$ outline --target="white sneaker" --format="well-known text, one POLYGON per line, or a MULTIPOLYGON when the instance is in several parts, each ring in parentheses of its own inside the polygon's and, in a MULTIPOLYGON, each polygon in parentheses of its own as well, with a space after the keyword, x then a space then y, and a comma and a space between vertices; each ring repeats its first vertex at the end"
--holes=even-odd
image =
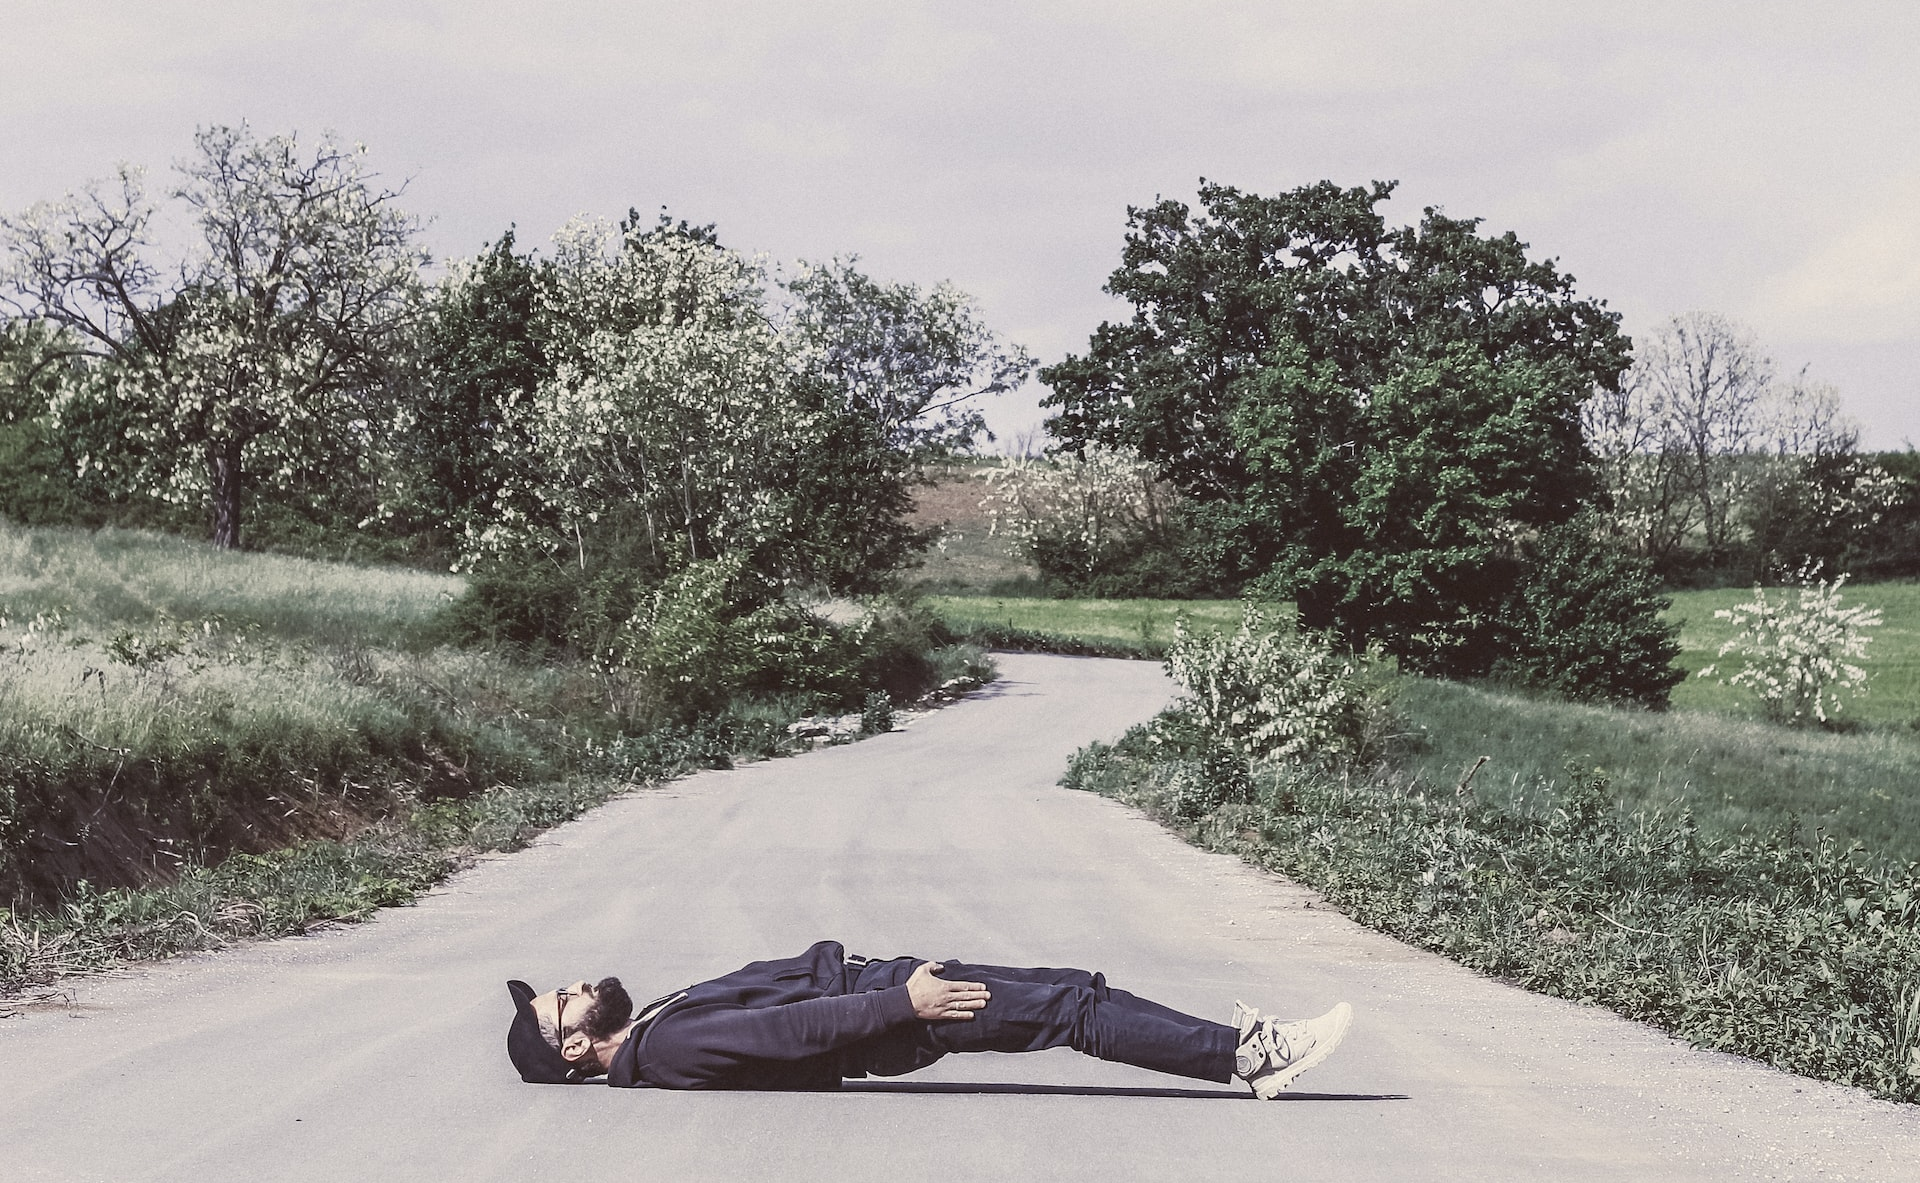
POLYGON ((1249 1083, 1257 1097, 1271 1101, 1299 1075, 1325 1060, 1343 1039, 1352 1021, 1352 1008, 1343 1001, 1324 1014, 1312 1019, 1284 1022, 1265 1016, 1243 1003, 1236 1003, 1232 1022, 1241 1036, 1236 1050, 1235 1074, 1249 1083))

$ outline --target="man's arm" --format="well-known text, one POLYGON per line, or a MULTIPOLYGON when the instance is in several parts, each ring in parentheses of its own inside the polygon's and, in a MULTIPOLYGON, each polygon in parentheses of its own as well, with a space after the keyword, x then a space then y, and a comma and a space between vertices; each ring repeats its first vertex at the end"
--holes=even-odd
POLYGON ((727 1005, 706 1006, 673 1014, 647 1037, 649 1073, 670 1087, 700 1088, 752 1060, 794 1061, 832 1052, 909 1021, 971 1021, 974 1012, 987 1004, 989 993, 981 983, 949 982, 936 976, 940 963, 922 963, 905 984, 883 990, 811 999, 762 1008, 727 1005))

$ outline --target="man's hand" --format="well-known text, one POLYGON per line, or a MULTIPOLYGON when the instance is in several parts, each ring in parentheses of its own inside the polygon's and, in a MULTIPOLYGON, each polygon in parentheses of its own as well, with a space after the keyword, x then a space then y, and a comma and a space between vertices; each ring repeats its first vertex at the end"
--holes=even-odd
POLYGON ((973 1021, 973 1013, 986 1005, 990 995, 983 983, 950 982, 936 976, 945 967, 939 962, 925 962, 916 968, 906 984, 917 1019, 928 1021, 956 1020, 973 1021))

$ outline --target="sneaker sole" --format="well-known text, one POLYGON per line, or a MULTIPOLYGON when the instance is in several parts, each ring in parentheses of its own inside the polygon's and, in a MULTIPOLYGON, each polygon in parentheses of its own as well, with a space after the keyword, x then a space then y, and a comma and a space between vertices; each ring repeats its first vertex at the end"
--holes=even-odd
POLYGON ((1252 1086, 1255 1094, 1260 1100, 1272 1100, 1303 1073, 1323 1062, 1344 1039, 1352 1021, 1352 1007, 1343 1001, 1335 1007, 1331 1013, 1335 1020, 1335 1027, 1331 1036, 1319 1042, 1306 1057, 1252 1086))

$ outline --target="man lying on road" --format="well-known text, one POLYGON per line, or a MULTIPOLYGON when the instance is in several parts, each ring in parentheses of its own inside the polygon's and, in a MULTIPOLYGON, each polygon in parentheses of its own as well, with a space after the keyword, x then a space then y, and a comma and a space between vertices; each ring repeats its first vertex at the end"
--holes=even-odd
POLYGON ((795 958, 758 962, 658 1000, 634 1017, 632 1000, 616 978, 576 983, 538 996, 524 981, 507 983, 516 1009, 507 1040, 508 1054, 525 1082, 570 1083, 605 1074, 610 1086, 688 1089, 832 1089, 845 1078, 900 1075, 927 1066, 952 1051, 1021 1052, 1064 1046, 1100 1058, 1205 1081, 1245 1080, 1262 1099, 1271 1099, 1303 1072, 1324 1060, 1347 1032, 1352 1010, 1344 1001, 1317 1018, 1284 1023, 1237 1002, 1231 1026, 1195 1018, 1107 985, 1102 974, 1070 969, 1029 969, 900 958, 874 961, 848 956, 838 942, 822 941, 795 958))

